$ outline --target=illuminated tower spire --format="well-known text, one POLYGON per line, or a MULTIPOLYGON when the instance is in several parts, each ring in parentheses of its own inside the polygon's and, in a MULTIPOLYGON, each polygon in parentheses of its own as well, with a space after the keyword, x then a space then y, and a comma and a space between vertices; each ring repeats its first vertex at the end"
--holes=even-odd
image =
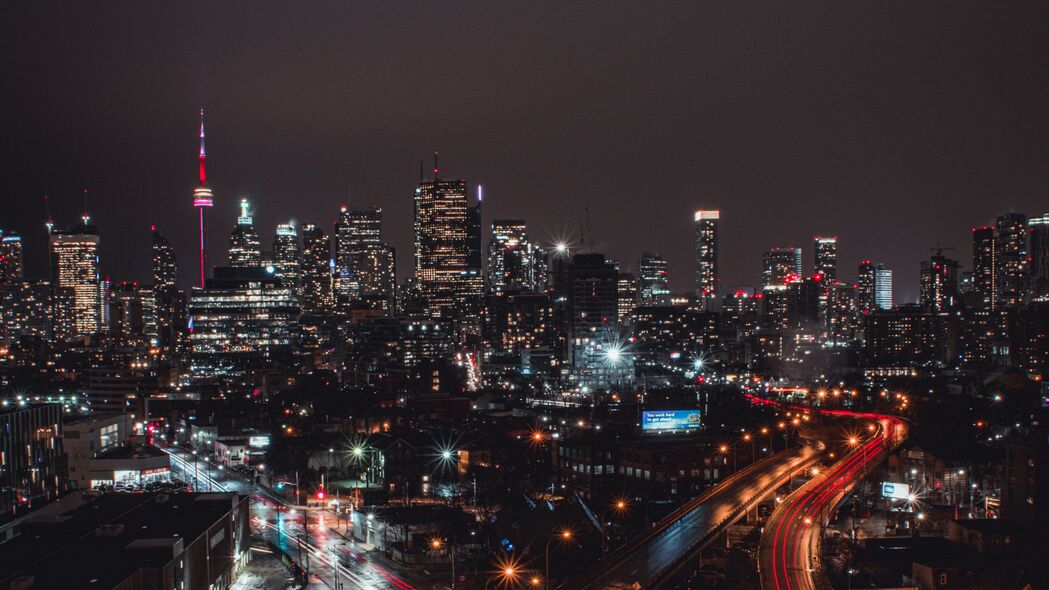
POLYGON ((199 220, 199 254, 200 288, 205 286, 207 266, 207 236, 206 209, 213 206, 213 194, 206 182, 206 169, 205 164, 206 158, 204 124, 204 112, 201 108, 200 115, 200 126, 199 137, 200 141, 199 158, 199 185, 193 192, 193 205, 198 210, 199 220))
POLYGON ((48 195, 43 195, 43 198, 45 206, 45 226, 47 229, 49 235, 52 233, 54 225, 50 210, 49 201, 48 195))
POLYGON ((204 110, 200 109, 200 124, 199 139, 200 143, 199 154, 199 178, 201 186, 206 184, 206 159, 205 140, 204 117, 204 110))
POLYGON ((90 216, 88 212, 88 188, 82 189, 83 201, 83 212, 81 217, 82 221, 85 226, 89 225, 90 220, 90 216))

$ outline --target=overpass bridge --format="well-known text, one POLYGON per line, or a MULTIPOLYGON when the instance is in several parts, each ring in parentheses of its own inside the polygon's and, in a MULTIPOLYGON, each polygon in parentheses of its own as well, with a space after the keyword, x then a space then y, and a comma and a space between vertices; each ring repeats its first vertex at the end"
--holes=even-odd
POLYGON ((561 587, 576 590, 648 589, 659 588, 678 574, 696 554, 717 538, 725 529, 738 521, 796 474, 807 469, 821 455, 822 445, 816 444, 789 449, 761 460, 733 474, 663 519, 649 530, 596 562, 587 572, 561 587))

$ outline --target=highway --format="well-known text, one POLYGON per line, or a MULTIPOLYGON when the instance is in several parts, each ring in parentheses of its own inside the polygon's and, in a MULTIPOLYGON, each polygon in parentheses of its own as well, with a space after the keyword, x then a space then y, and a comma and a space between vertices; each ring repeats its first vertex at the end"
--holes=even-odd
POLYGON ((852 450, 825 471, 788 496, 776 509, 766 523, 759 544, 758 555, 759 579, 762 590, 829 590, 831 586, 822 572, 820 561, 820 545, 823 529, 832 512, 843 497, 872 468, 884 458, 884 453, 901 442, 907 433, 903 420, 890 416, 825 410, 821 414, 839 416, 859 420, 852 450))
POLYGON ((742 517, 746 509, 753 506, 770 492, 787 482, 791 475, 804 469, 818 458, 820 450, 809 445, 783 451, 752 465, 729 477, 688 504, 680 511, 671 515, 636 541, 628 544, 597 562, 591 570, 597 572, 566 587, 582 590, 621 589, 640 587, 649 588, 652 581, 663 576, 716 537, 724 525, 742 517))

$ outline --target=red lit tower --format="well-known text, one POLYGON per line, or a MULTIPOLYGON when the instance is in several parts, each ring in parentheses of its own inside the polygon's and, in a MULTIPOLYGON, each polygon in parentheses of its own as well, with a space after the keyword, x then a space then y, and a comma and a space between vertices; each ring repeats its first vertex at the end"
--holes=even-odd
POLYGON ((199 213, 199 249, 200 283, 201 289, 205 286, 207 263, 207 236, 206 209, 213 206, 213 194, 206 182, 206 165, 204 118, 204 112, 201 108, 200 115, 200 126, 199 137, 200 141, 199 156, 199 186, 193 190, 193 204, 199 213))

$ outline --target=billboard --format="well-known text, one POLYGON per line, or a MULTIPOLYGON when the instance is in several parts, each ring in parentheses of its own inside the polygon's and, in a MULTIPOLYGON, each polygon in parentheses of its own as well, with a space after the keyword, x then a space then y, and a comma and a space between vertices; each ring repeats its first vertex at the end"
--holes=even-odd
POLYGON ((668 431, 697 429, 701 427, 701 411, 696 409, 686 410, 668 410, 646 411, 642 412, 642 431, 668 431))
POLYGON ((909 500, 910 494, 908 483, 882 482, 882 489, 881 493, 882 497, 903 500, 909 500))

